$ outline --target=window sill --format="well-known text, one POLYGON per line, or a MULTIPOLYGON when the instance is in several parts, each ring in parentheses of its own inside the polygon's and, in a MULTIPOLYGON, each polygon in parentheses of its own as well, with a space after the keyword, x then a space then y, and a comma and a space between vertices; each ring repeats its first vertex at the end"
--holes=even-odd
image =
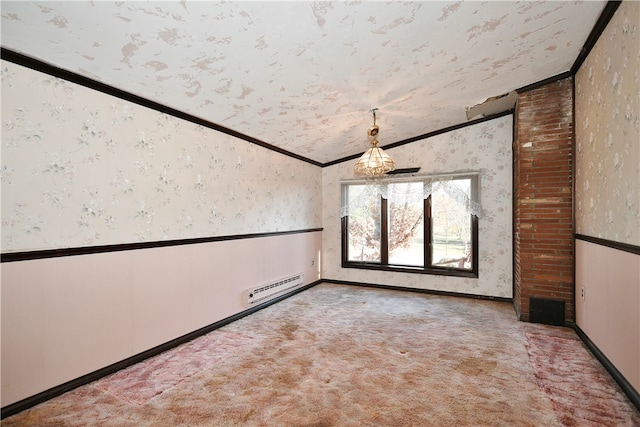
POLYGON ((469 278, 479 278, 477 271, 469 270, 462 270, 451 268, 435 268, 433 267, 429 268, 389 265, 384 265, 369 263, 346 262, 342 264, 342 268, 364 269, 406 273, 419 274, 460 277, 469 278))

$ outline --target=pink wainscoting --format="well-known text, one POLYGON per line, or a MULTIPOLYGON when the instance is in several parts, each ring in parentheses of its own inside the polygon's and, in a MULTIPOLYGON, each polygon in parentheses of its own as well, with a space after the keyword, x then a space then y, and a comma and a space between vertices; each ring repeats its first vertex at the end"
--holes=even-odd
POLYGON ((640 390, 640 256, 630 253, 588 242, 576 240, 576 323, 625 377, 634 388, 640 390), (581 296, 584 288, 584 300, 581 296))
POLYGON ((1 319, 2 407, 132 356, 244 310, 243 292, 248 288, 303 271, 305 285, 320 280, 321 231, 296 234, 139 250, 5 263, 1 267, 1 319))

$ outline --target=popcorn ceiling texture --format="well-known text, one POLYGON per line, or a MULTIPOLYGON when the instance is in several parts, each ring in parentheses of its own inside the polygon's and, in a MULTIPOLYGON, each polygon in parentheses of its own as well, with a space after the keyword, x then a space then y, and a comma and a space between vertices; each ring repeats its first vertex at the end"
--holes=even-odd
POLYGON ((382 133, 381 146, 466 122, 465 108, 493 97, 564 72, 570 69, 605 5, 605 1, 522 2, 362 1, 337 2, 287 1, 252 2, 152 1, 36 2, 2 1, 2 42, 3 46, 259 139, 305 157, 324 163, 365 151, 364 137, 371 118, 368 110, 378 106, 382 133))
POLYGON ((2 66, 2 251, 6 252, 115 244, 321 228, 320 210, 321 176, 320 168, 233 137, 63 80, 3 61, 2 66))

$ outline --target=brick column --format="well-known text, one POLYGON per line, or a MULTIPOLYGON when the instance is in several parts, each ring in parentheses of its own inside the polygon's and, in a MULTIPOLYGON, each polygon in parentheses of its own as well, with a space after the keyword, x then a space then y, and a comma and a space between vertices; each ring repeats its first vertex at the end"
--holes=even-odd
POLYGON ((530 297, 565 302, 565 322, 574 323, 574 306, 573 173, 573 78, 569 77, 519 94, 515 113, 514 164, 514 303, 519 320, 530 321, 530 297))

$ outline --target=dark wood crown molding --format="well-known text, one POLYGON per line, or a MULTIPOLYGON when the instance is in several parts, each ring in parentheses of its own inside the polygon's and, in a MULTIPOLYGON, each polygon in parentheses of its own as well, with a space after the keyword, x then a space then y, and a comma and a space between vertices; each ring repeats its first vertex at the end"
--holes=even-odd
POLYGON ((572 75, 575 75, 578 71, 583 63, 586 59, 617 10, 622 1, 608 1, 603 10, 576 59, 573 64, 570 71, 572 75))
POLYGON ((234 137, 316 166, 321 166, 321 163, 288 151, 281 148, 223 126, 156 102, 92 79, 47 63, 20 53, 1 47, 1 59, 86 87, 118 98, 187 121, 234 137))

